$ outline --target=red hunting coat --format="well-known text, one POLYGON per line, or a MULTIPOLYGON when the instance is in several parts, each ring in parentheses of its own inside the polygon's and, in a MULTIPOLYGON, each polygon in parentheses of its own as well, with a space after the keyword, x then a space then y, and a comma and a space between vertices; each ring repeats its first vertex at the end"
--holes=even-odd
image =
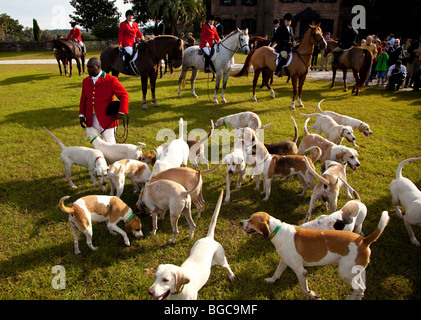
POLYGON ((221 39, 220 38, 218 34, 215 26, 211 27, 209 24, 205 24, 202 28, 201 33, 201 37, 200 48, 202 48, 206 47, 206 43, 209 43, 209 45, 211 48, 215 40, 216 43, 217 42, 221 39))
POLYGON ((120 23, 118 36, 118 44, 124 46, 122 47, 126 47, 128 46, 133 47, 134 43, 137 38, 142 38, 143 35, 140 30, 137 23, 136 22, 132 22, 132 26, 126 21, 124 21, 120 23))
MULTIPOLYGON (((93 114, 94 112, 102 128, 106 128, 116 117, 106 115, 106 109, 110 102, 114 101, 114 94, 120 101, 120 107, 119 112, 127 114, 129 107, 129 97, 126 89, 122 86, 117 77, 107 74, 103 70, 102 73, 94 86, 94 83, 90 76, 84 79, 82 85, 82 91, 79 108, 79 115, 85 115, 88 128, 92 126, 93 114)), ((107 128, 112 128, 118 125, 118 120, 117 120, 107 128)))
POLYGON ((81 36, 81 32, 79 28, 74 28, 76 29, 71 29, 69 34, 66 39, 71 39, 73 42, 75 39, 79 42, 82 42, 81 36))

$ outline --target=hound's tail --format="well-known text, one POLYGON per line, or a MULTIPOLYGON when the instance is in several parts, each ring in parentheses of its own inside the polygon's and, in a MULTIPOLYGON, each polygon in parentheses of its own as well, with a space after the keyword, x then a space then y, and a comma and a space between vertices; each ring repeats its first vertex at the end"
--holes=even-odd
POLYGON ((202 177, 204 175, 210 174, 217 170, 222 164, 223 163, 222 160, 219 164, 212 168, 201 172, 202 177))
POLYGON ((180 118, 179 123, 179 139, 183 139, 184 141, 183 130, 183 120, 184 119, 180 118))
POLYGON ((339 178, 351 191, 354 197, 354 200, 361 201, 361 198, 357 191, 355 190, 348 184, 346 180, 345 180, 340 177, 339 178))
POLYGON ((313 164, 321 157, 322 153, 322 151, 320 147, 316 146, 312 146, 304 151, 304 154, 310 151, 312 153, 312 157, 311 159, 313 164), (313 150, 318 151, 315 153, 313 153, 313 150))
POLYGON ((304 134, 305 136, 309 135, 308 129, 307 128, 307 124, 310 119, 311 118, 307 118, 304 124, 304 134))
POLYGON ((324 113, 323 112, 321 109, 320 104, 326 99, 322 99, 318 104, 317 108, 320 113, 324 113))
POLYGON ((248 76, 249 71, 251 62, 251 59, 256 50, 252 50, 248 55, 242 68, 238 73, 232 75, 235 77, 248 76))
POLYGON ((307 157, 304 156, 304 160, 306 164, 307 168, 313 176, 317 179, 321 181, 325 184, 329 184, 329 181, 325 178, 316 172, 310 164, 307 158, 307 157))
POLYGON ((196 176, 197 174, 197 182, 195 186, 191 189, 184 192, 182 194, 183 197, 188 197, 186 196, 194 192, 199 186, 202 180, 201 179, 201 175, 200 170, 198 170, 196 176))
POLYGON ((390 219, 387 211, 383 211, 378 225, 377 227, 369 236, 365 237, 363 241, 366 246, 368 246, 379 238, 379 237, 384 230, 390 219))
POLYGON ((118 168, 118 170, 115 170, 117 166, 113 165, 111 165, 107 171, 108 176, 113 177, 119 174, 121 170, 122 166, 121 164, 118 168), (112 170, 114 171, 111 171, 112 170))
POLYGON ((360 78, 357 82, 355 86, 356 88, 361 89, 364 87, 367 80, 369 76, 373 59, 373 56, 370 50, 364 49, 365 53, 364 60, 362 67, 358 71, 360 78))
POLYGON ((69 198, 71 197, 69 196, 65 196, 61 198, 59 202, 59 206, 62 211, 67 213, 70 214, 74 214, 74 209, 69 207, 67 207, 64 205, 64 201, 68 199, 69 198))
POLYGON ((292 121, 293 121, 295 133, 294 137, 292 141, 296 144, 298 141, 298 130, 294 117, 291 116, 292 121))
POLYGON ((194 164, 196 164, 196 162, 197 152, 202 144, 211 137, 214 131, 214 123, 212 119, 211 122, 211 129, 208 135, 202 138, 189 149, 189 161, 194 164))
POLYGON ((214 239, 214 233, 216 225, 216 223, 220 210, 222 202, 223 196, 223 191, 222 189, 217 203, 213 214, 209 229, 208 230, 207 237, 214 239))
POLYGON ((402 173, 402 169, 405 164, 409 162, 414 161, 421 160, 421 157, 417 157, 415 158, 410 158, 403 161, 398 165, 396 172, 396 179, 398 179, 403 178, 402 173))
POLYGON ((50 132, 47 128, 43 127, 46 132, 51 136, 62 149, 66 148, 64 144, 54 135, 50 132))

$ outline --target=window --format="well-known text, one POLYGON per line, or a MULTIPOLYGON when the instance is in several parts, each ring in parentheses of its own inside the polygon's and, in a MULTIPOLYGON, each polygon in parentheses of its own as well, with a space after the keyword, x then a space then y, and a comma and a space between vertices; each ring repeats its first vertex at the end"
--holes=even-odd
POLYGON ((236 25, 236 20, 234 19, 224 19, 222 22, 222 24, 224 28, 224 34, 228 34, 233 31, 236 30, 237 26, 236 25))
POLYGON ((246 6, 256 6, 257 4, 257 0, 242 0, 241 3, 241 5, 246 6))
POLYGON ((220 0, 220 6, 235 6, 236 4, 236 0, 220 0))
POLYGON ((256 19, 242 19, 241 22, 241 29, 244 29, 248 28, 248 33, 251 34, 255 34, 257 29, 256 30, 257 24, 257 23, 256 19))

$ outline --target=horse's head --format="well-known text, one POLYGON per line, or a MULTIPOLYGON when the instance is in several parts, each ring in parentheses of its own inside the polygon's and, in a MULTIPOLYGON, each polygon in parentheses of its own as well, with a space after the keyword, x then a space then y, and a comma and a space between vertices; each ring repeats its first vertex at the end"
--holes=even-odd
POLYGON ((329 53, 333 52, 333 50, 337 47, 338 43, 337 41, 333 40, 329 40, 327 43, 326 49, 324 54, 325 54, 326 57, 329 53))
POLYGON ((238 27, 237 29, 239 33, 239 40, 238 45, 239 43, 239 48, 244 52, 242 53, 247 54, 250 52, 249 39, 248 31, 247 27, 245 30, 240 30, 238 27))
POLYGON ((310 25, 311 35, 311 41, 313 45, 318 46, 319 46, 320 49, 325 49, 327 45, 325 39, 324 39, 322 30, 320 27, 320 23, 316 25, 310 25))
POLYGON ((175 43, 171 50, 168 53, 168 60, 171 65, 175 68, 177 68, 181 66, 183 61, 184 45, 184 44, 183 40, 179 38, 175 40, 175 43))

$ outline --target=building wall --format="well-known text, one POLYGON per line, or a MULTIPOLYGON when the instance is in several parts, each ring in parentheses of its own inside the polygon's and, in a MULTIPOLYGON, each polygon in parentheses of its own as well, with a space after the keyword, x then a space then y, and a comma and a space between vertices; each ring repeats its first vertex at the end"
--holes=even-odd
MULTIPOLYGON (((311 8, 316 14, 320 16, 320 20, 324 21, 331 20, 328 27, 334 26, 331 31, 334 38, 339 37, 343 29, 344 20, 350 22, 350 9, 345 7, 342 0, 230 0, 211 0, 211 14, 221 17, 226 33, 231 32, 234 26, 241 28, 245 26, 250 26, 249 29, 250 34, 259 35, 272 34, 273 27, 272 23, 274 19, 282 20, 283 15, 288 12, 294 16, 303 11, 307 8, 311 8)), ((300 37, 300 28, 307 28, 308 24, 307 21, 297 21, 293 20, 295 36, 300 37)), ((320 22, 313 20, 308 22, 313 23, 320 22)), ((305 31, 306 30, 301 30, 301 34, 305 31)), ((323 21, 321 27, 323 31, 323 21)))

